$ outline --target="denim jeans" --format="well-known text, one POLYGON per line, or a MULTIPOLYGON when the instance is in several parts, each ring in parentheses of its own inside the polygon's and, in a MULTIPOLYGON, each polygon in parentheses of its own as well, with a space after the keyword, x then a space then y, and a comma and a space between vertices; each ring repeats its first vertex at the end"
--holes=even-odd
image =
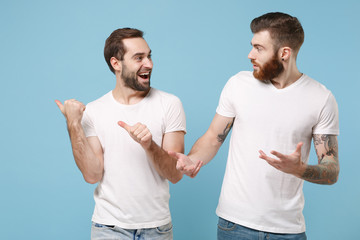
POLYGON ((99 224, 93 222, 91 230, 91 240, 172 240, 173 238, 172 224, 171 222, 165 225, 158 227, 154 228, 138 229, 125 229, 115 226, 111 226, 99 224))
POLYGON ((295 234, 282 234, 263 232, 248 228, 242 226, 226 220, 220 217, 218 222, 217 237, 218 240, 306 240, 307 238, 305 233, 295 234))

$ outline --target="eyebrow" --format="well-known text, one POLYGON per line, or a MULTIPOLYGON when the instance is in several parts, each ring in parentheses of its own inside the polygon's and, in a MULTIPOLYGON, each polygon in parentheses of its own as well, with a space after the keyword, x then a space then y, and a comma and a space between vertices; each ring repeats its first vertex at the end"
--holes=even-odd
MULTIPOLYGON (((133 58, 139 56, 143 56, 147 54, 144 52, 138 52, 140 53, 136 53, 131 57, 133 58)), ((149 55, 151 55, 152 51, 150 50, 148 54, 149 55)))
POLYGON ((254 47, 263 47, 263 48, 265 47, 259 44, 254 44, 251 42, 250 41, 250 45, 254 47))
POLYGON ((252 42, 250 42, 250 45, 254 47, 255 48, 260 47, 264 49, 266 48, 262 45, 258 44, 259 43, 252 44, 252 42))

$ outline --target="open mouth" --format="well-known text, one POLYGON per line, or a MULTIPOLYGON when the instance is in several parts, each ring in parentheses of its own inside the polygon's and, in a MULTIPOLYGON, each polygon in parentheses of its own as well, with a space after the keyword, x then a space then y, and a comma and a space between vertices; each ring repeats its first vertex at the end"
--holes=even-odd
POLYGON ((143 79, 148 80, 150 77, 150 72, 145 72, 147 73, 141 73, 137 75, 143 79))

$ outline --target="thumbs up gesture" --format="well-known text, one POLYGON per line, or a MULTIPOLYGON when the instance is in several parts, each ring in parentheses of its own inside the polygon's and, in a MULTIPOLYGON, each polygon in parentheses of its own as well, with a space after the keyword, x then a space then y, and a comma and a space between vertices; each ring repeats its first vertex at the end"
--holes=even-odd
POLYGON ((84 104, 74 99, 69 99, 71 100, 66 100, 63 105, 59 100, 55 100, 56 103, 62 113, 65 117, 69 124, 70 123, 77 122, 81 122, 82 117, 85 109, 86 108, 84 104))
POLYGON ((140 123, 134 124, 136 125, 131 126, 122 121, 120 121, 119 120, 118 125, 126 130, 133 139, 137 142, 145 149, 149 149, 151 145, 152 141, 152 135, 148 128, 144 124, 140 123))

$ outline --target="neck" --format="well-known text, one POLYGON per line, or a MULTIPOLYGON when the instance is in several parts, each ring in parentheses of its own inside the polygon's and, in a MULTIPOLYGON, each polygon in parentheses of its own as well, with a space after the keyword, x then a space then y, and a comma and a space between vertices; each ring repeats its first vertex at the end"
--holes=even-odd
POLYGON ((276 88, 281 89, 285 88, 289 86, 298 80, 302 75, 302 73, 300 73, 296 66, 296 64, 292 64, 292 65, 284 63, 284 71, 277 77, 271 80, 271 82, 276 88))
POLYGON ((130 105, 135 104, 139 102, 144 98, 145 98, 148 93, 150 89, 147 91, 138 91, 128 87, 124 84, 124 80, 119 77, 115 77, 117 78, 116 85, 112 92, 113 96, 115 100, 122 104, 130 105))

